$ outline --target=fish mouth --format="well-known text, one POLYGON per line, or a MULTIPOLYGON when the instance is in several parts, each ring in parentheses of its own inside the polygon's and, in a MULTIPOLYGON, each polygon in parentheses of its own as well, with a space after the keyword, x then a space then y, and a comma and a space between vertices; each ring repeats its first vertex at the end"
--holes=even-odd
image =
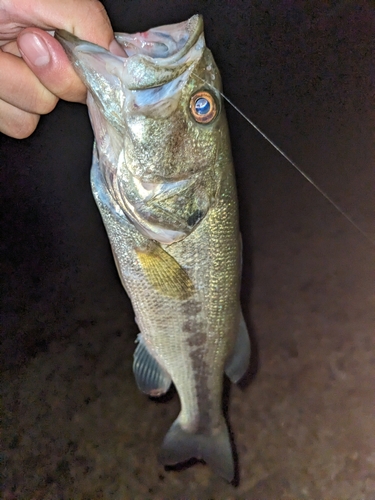
POLYGON ((202 56, 205 45, 202 16, 198 14, 183 22, 151 29, 145 32, 132 34, 120 33, 115 34, 116 39, 124 51, 124 56, 112 53, 104 48, 79 38, 64 30, 56 30, 55 37, 61 43, 69 58, 86 85, 94 94, 92 81, 93 77, 99 74, 108 74, 107 79, 119 78, 128 90, 142 90, 161 86, 179 77, 195 62, 202 56))

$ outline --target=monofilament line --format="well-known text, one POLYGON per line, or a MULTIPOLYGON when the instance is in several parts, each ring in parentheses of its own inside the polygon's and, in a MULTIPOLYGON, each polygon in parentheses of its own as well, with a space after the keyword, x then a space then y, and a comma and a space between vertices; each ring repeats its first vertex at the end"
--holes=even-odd
MULTIPOLYGON (((280 153, 302 176, 339 212, 350 224, 354 226, 371 245, 375 247, 375 240, 359 226, 357 224, 329 195, 314 182, 312 178, 305 173, 283 150, 278 146, 251 120, 226 96, 220 92, 221 96, 250 124, 256 131, 280 153)), ((202 78, 195 74, 193 75, 204 81, 202 78)), ((212 87, 212 84, 205 82, 212 87)))
POLYGON ((315 187, 318 192, 332 205, 333 205, 340 214, 351 224, 375 247, 375 242, 369 234, 362 230, 348 214, 324 191, 314 182, 312 178, 307 175, 288 155, 269 138, 264 132, 241 111, 231 100, 221 93, 222 97, 255 129, 255 130, 265 139, 288 161, 310 184, 315 187))

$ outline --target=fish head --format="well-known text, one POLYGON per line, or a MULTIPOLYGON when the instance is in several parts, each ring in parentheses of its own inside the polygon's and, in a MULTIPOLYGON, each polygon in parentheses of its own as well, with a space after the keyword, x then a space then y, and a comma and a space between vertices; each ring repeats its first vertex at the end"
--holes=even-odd
POLYGON ((118 33, 115 38, 124 51, 123 55, 114 54, 101 47, 79 39, 65 32, 58 31, 56 35, 89 91, 88 105, 97 145, 100 164, 110 192, 130 219, 143 234, 162 243, 172 243, 186 237, 203 219, 214 202, 220 181, 220 153, 226 138, 225 118, 222 104, 220 75, 211 53, 205 44, 202 18, 197 14, 185 22, 151 29, 145 32, 132 34, 118 33))

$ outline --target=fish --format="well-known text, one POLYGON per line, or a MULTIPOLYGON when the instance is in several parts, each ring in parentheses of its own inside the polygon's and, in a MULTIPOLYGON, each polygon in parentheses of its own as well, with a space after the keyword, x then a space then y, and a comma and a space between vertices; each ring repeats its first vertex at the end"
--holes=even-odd
POLYGON ((186 21, 133 34, 116 33, 115 37, 124 52, 121 56, 60 29, 54 33, 88 90, 87 104, 95 138, 91 176, 92 191, 106 229, 121 282, 131 300, 139 330, 133 362, 134 379, 142 392, 155 398, 165 394, 173 383, 180 399, 180 412, 164 439, 159 456, 160 463, 170 467, 196 458, 208 464, 214 472, 229 482, 234 480, 236 470, 230 436, 222 407, 224 373, 234 384, 241 380, 248 369, 251 349, 249 335, 240 305, 242 251, 235 177, 228 127, 223 103, 221 77, 211 52, 206 46, 202 16, 195 15, 186 21))

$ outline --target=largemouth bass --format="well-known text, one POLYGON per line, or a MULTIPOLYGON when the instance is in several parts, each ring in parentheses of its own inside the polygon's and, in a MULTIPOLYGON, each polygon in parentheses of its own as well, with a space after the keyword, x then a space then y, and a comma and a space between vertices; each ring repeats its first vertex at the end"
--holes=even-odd
POLYGON ((133 365, 136 382, 143 392, 152 396, 165 394, 173 381, 180 399, 181 412, 164 439, 160 455, 161 464, 172 465, 194 458, 202 459, 229 482, 234 478, 234 463, 228 430, 222 411, 223 372, 235 383, 246 373, 250 354, 249 338, 240 308, 241 240, 239 230, 236 191, 229 136, 221 92, 221 79, 212 55, 205 44, 202 18, 197 15, 185 22, 134 34, 118 33, 115 37, 124 50, 122 57, 63 31, 55 33, 89 91, 87 102, 95 139, 91 180, 93 193, 109 237, 120 278, 132 302, 140 332, 133 365))

